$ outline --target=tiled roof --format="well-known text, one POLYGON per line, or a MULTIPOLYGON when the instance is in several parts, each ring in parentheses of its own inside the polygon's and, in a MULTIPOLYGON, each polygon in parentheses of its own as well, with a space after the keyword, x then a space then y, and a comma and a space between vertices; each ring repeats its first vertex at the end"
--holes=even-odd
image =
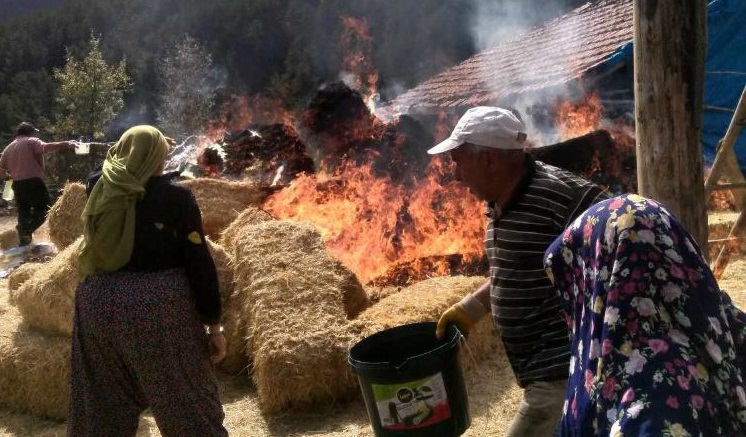
POLYGON ((520 36, 481 53, 433 77, 399 96, 392 102, 392 106, 403 108, 429 108, 466 107, 494 103, 509 95, 530 92, 551 87, 576 79, 592 68, 603 62, 621 46, 633 39, 633 0, 606 0, 586 4, 565 15, 548 22, 543 26, 535 28, 520 36))

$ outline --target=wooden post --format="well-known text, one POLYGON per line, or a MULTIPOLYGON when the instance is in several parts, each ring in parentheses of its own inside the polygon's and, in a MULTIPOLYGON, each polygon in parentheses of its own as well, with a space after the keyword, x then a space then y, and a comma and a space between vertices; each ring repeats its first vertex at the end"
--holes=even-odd
POLYGON ((641 195, 661 201, 671 209, 699 244, 706 257, 708 235, 703 163, 701 144, 704 69, 707 37, 706 28, 707 0, 634 0, 634 64, 638 191, 641 195))

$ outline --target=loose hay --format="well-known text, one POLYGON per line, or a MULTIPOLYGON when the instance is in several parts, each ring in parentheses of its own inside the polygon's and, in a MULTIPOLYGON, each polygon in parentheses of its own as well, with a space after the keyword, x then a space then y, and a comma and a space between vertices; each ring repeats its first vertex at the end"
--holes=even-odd
POLYGON ((246 328, 247 353, 254 358, 252 377, 257 387, 261 409, 266 412, 275 412, 291 406, 304 405, 320 401, 332 402, 350 394, 350 384, 339 380, 347 375, 339 369, 344 367, 349 335, 345 327, 350 319, 367 305, 367 296, 356 276, 329 255, 317 230, 311 224, 280 221, 268 221, 242 228, 234 248, 236 291, 236 303, 246 328))
POLYGON ((70 358, 71 342, 69 338, 57 336, 47 336, 31 330, 22 322, 19 313, 6 306, 7 311, 0 312, 0 360, 0 404, 4 408, 12 411, 29 413, 58 420, 67 418, 70 392, 70 358))
POLYGON ((205 233, 217 241, 222 231, 249 205, 259 206, 267 193, 258 185, 247 182, 238 182, 219 179, 205 178, 199 178, 180 182, 184 186, 188 187, 194 194, 202 214, 202 222, 205 233))
POLYGON ((5 250, 13 247, 17 247, 20 243, 20 242, 17 230, 14 228, 10 228, 12 229, 7 229, 0 232, 0 249, 5 250))
POLYGON ((236 241, 240 236, 241 230, 249 226, 273 219, 271 215, 255 206, 249 205, 235 218, 231 224, 222 231, 220 239, 220 244, 228 250, 233 250, 236 241))
POLYGON ((77 249, 82 240, 81 236, 77 241, 67 247, 48 262, 43 264, 36 270, 35 274, 24 282, 13 294, 12 299, 27 324, 43 332, 60 335, 72 336, 72 319, 74 307, 75 290, 79 282, 77 249))
MULTIPOLYGON (((428 321, 437 321, 442 313, 449 307, 460 300, 467 294, 474 291, 488 279, 482 277, 453 276, 432 278, 416 283, 382 299, 361 313, 356 320, 370 326, 377 326, 379 331, 401 325, 428 321)), ((476 324, 467 337, 468 348, 475 359, 480 360, 493 351, 498 340, 492 328, 492 321, 490 317, 485 317, 476 324)), ((470 357, 464 363, 466 367, 471 367, 472 363, 470 357)))
POLYGON ((52 206, 49 211, 47 219, 49 230, 49 237, 52 243, 60 250, 62 250, 74 242, 83 232, 83 220, 81 217, 87 201, 87 197, 85 187, 82 183, 67 183, 62 194, 52 206))
POLYGON ((11 300, 11 304, 14 304, 13 297, 16 291, 25 281, 33 276, 41 266, 41 263, 24 263, 14 270, 8 277, 8 282, 7 287, 11 300))

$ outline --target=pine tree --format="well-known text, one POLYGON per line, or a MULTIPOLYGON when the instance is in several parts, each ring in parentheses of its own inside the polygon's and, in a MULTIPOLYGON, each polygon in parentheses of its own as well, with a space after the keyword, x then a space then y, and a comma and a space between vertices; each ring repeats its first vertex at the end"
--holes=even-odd
POLYGON ((131 89, 132 84, 126 72, 126 61, 122 60, 117 66, 110 66, 104 58, 99 45, 99 40, 92 36, 89 43, 90 50, 83 60, 77 60, 68 52, 67 61, 63 69, 54 69, 54 77, 60 82, 60 91, 57 101, 59 105, 55 128, 58 135, 67 136, 83 135, 93 139, 103 139, 105 126, 124 108, 124 94, 131 89))

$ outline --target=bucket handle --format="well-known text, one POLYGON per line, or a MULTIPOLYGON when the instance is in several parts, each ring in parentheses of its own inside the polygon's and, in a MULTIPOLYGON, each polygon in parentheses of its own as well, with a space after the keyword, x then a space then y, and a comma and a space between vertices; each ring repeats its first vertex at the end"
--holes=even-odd
MULTIPOLYGON (((410 357, 405 360, 398 365, 393 365, 394 369, 398 372, 402 372, 406 370, 410 361, 418 358, 423 355, 428 354, 434 351, 429 351, 424 354, 422 354, 410 357)), ((459 337, 455 342, 466 345, 466 347, 468 350, 468 346, 466 344, 464 335, 459 332, 459 337)), ((446 347, 453 344, 453 340, 451 340, 433 350, 437 350, 446 347)), ((469 353, 471 356, 473 361, 476 363, 473 355, 469 349, 469 353)))

